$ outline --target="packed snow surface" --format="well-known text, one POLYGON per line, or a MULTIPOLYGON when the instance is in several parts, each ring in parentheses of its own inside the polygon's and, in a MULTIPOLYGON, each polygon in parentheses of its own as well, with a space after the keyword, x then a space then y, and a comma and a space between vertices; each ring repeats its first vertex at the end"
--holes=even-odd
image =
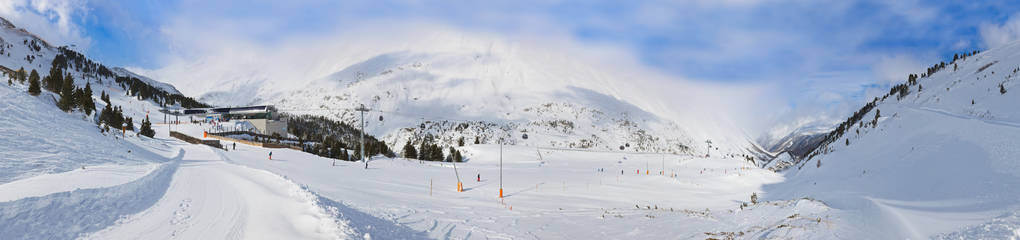
POLYGON ((795 166, 785 172, 786 182, 764 186, 768 199, 815 198, 847 213, 844 217, 858 228, 867 229, 851 235, 855 238, 911 238, 1014 239, 1020 236, 1015 215, 1020 208, 1020 107, 1020 90, 1017 79, 1020 74, 1020 41, 950 63, 940 71, 917 80, 918 84, 909 86, 909 93, 901 99, 894 94, 883 100, 880 95, 875 108, 863 117, 862 123, 851 126, 842 137, 818 151, 819 155, 795 166))
MULTIPOLYGON (((236 150, 228 143, 229 150, 220 154, 227 161, 270 171, 307 186, 309 190, 323 197, 325 204, 361 214, 344 214, 354 231, 385 239, 451 238, 458 239, 517 238, 612 238, 624 236, 642 238, 705 238, 731 235, 736 236, 832 238, 844 225, 835 212, 823 203, 809 199, 797 199, 749 204, 751 194, 762 194, 761 185, 784 181, 780 175, 757 167, 741 158, 709 158, 675 155, 573 151, 520 146, 503 146, 502 178, 500 174, 500 146, 488 144, 470 145, 462 148, 469 161, 458 163, 422 162, 413 159, 376 157, 365 167, 364 163, 336 161, 289 149, 269 149, 238 144, 236 150), (463 184, 464 192, 456 192, 458 177, 463 184), (501 180, 504 196, 499 199, 501 180)), ((177 130, 199 137, 207 125, 176 125, 177 130)))
POLYGON ((151 239, 170 238, 193 239, 205 238, 212 239, 234 239, 249 238, 272 239, 338 239, 346 236, 340 224, 325 210, 317 205, 315 196, 293 183, 277 175, 267 172, 226 163, 216 153, 217 149, 196 145, 182 145, 185 153, 164 197, 143 212, 120 219, 116 225, 85 238, 90 239, 151 239))

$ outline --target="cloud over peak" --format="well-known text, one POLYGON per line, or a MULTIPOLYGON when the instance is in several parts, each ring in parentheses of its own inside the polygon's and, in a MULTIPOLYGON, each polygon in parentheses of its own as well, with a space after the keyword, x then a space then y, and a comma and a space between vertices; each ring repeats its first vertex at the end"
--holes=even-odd
POLYGON ((12 22, 17 26, 25 29, 56 45, 74 45, 81 49, 88 49, 92 42, 86 31, 80 26, 79 21, 87 18, 88 11, 85 1, 79 0, 56 1, 42 0, 5 0, 0 3, 0 15, 12 22))

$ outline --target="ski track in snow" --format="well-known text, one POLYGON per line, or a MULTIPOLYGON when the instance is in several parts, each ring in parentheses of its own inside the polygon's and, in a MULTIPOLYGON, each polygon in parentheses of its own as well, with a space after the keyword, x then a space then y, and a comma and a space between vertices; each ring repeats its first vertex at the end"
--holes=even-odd
POLYGON ((268 172, 231 164, 224 161, 210 148, 198 145, 185 145, 186 153, 164 197, 152 207, 136 215, 125 218, 117 225, 86 237, 88 239, 237 239, 254 238, 277 239, 326 239, 349 238, 352 233, 316 203, 317 199, 310 193, 293 183, 268 172))
POLYGON ((960 119, 969 120, 977 120, 989 124, 1007 127, 1016 128, 1020 128, 1020 123, 1016 123, 1012 122, 995 120, 981 118, 959 114, 954 113, 946 110, 938 109, 927 107, 911 107, 908 109, 916 110, 920 110, 939 114, 960 119))

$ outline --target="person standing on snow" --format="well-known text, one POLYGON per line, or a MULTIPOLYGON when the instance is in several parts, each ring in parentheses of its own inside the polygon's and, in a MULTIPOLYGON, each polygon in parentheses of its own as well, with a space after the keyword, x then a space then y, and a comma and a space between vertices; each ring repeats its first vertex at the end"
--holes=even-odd
POLYGON ((269 160, 272 160, 272 153, 270 150, 269 155, 269 160))
POLYGON ((480 173, 478 173, 477 178, 477 182, 480 182, 480 173))
POLYGON ((233 150, 236 150, 236 142, 234 142, 233 145, 233 150))

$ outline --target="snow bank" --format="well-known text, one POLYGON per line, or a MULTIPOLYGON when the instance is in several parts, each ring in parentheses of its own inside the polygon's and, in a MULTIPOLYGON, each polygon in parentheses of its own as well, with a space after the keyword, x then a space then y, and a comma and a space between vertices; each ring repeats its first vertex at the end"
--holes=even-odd
POLYGON ((12 88, 3 84, 0 89, 0 123, 0 153, 0 184, 41 174, 63 172, 88 166, 108 164, 129 165, 148 164, 165 158, 128 142, 117 136, 107 136, 101 133, 94 123, 85 119, 84 114, 79 112, 71 113, 62 112, 54 105, 52 93, 46 92, 38 96, 31 96, 17 86, 12 88))
POLYGON ((69 239, 78 237, 83 233, 93 232, 114 224, 120 217, 142 211, 153 205, 164 195, 184 153, 182 150, 174 160, 161 166, 148 175, 130 183, 107 188, 88 189, 57 193, 39 197, 31 197, 9 202, 0 203, 0 239, 69 239))
POLYGON ((107 165, 91 166, 87 168, 77 169, 71 171, 53 174, 47 174, 15 181, 0 185, 0 202, 5 202, 30 197, 44 196, 54 193, 70 191, 81 189, 104 188, 124 184, 138 179, 149 174, 159 166, 159 164, 150 164, 148 165, 107 165))

